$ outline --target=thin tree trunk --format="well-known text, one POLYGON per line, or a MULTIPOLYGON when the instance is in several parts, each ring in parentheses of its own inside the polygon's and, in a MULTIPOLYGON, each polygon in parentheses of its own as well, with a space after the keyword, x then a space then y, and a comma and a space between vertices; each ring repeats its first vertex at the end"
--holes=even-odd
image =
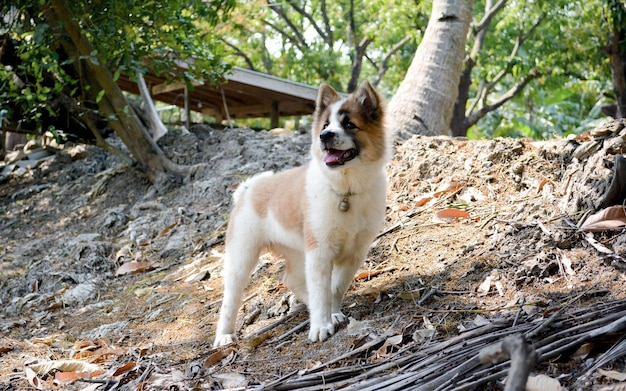
POLYGON ((113 77, 110 71, 97 60, 90 58, 95 51, 89 40, 82 33, 79 26, 73 21, 71 12, 64 0, 52 0, 50 7, 46 9, 46 17, 52 25, 61 26, 71 39, 62 41, 62 45, 73 45, 76 50, 65 50, 69 52, 76 52, 87 58, 86 63, 90 71, 99 85, 94 87, 98 90, 104 90, 105 94, 98 104, 101 111, 115 118, 108 122, 127 147, 146 174, 149 180, 154 183, 160 183, 168 177, 170 173, 177 173, 182 174, 187 172, 188 168, 177 165, 169 160, 151 137, 148 132, 134 112, 129 106, 127 101, 117 84, 113 81, 113 77))
POLYGON ((389 104, 390 118, 394 121, 393 125, 399 139, 405 139, 414 134, 431 135, 448 134, 452 112, 457 95, 460 77, 465 56, 465 43, 472 16, 473 0, 434 0, 430 19, 423 39, 417 51, 405 78, 389 104))

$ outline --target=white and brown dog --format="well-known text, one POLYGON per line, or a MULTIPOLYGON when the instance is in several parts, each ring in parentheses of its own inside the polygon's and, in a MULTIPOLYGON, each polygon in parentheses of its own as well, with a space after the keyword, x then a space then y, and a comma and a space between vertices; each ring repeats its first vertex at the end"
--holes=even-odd
POLYGON ((312 131, 311 161, 302 166, 275 174, 265 173, 252 177, 240 185, 234 195, 235 204, 227 228, 224 271, 224 295, 214 343, 216 347, 235 340, 235 324, 244 291, 261 252, 265 247, 286 260, 284 284, 295 293, 296 297, 308 306, 310 321, 309 339, 314 342, 325 340, 335 332, 335 326, 346 318, 341 311, 342 300, 356 272, 363 263, 373 240, 384 222, 386 194, 386 180, 385 165, 389 156, 389 138, 384 127, 384 111, 380 97, 371 85, 365 80, 353 95, 343 99, 330 85, 322 84, 318 93, 312 131))

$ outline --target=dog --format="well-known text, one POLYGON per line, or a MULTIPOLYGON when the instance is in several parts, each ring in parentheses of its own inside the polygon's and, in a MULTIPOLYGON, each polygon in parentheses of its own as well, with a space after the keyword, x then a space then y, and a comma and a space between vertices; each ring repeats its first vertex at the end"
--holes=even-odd
POLYGON ((347 318, 341 311, 342 300, 357 271, 364 262, 370 247, 385 219, 387 179, 385 169, 390 153, 390 138, 384 126, 384 107, 382 99, 369 82, 364 81, 353 95, 344 98, 326 83, 320 86, 316 100, 312 130, 311 159, 304 165, 274 174, 269 172, 254 176, 242 183, 233 194, 234 204, 226 233, 223 277, 224 293, 214 343, 216 347, 236 341, 235 325, 243 294, 262 250, 267 249, 285 259, 284 285, 309 308, 310 328, 308 337, 311 342, 324 341, 335 333, 335 327, 347 318))

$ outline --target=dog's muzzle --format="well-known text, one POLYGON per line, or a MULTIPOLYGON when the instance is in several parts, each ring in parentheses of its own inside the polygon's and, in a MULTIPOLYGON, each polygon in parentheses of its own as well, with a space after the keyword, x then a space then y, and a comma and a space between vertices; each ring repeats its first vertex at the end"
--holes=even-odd
POLYGON ((356 148, 341 149, 337 148, 339 145, 337 132, 326 130, 319 134, 321 146, 325 153, 323 160, 327 166, 332 167, 343 165, 347 162, 357 157, 358 153, 356 148))

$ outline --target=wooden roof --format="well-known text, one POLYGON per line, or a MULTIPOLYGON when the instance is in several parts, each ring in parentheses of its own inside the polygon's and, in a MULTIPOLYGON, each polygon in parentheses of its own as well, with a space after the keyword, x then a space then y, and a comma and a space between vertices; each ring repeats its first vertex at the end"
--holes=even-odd
MULTIPOLYGON (((228 115, 233 119, 247 118, 270 117, 277 127, 278 117, 313 114, 318 88, 258 72, 235 67, 232 73, 226 76, 226 82, 219 87, 214 87, 204 83, 196 83, 193 91, 189 91, 189 110, 198 112, 215 117, 219 121, 227 119, 228 115)), ((174 83, 166 84, 165 79, 148 73, 144 77, 154 100, 185 108, 185 83, 174 83)), ((140 94, 137 85, 125 76, 121 76, 117 82, 123 90, 135 94, 140 94)))

